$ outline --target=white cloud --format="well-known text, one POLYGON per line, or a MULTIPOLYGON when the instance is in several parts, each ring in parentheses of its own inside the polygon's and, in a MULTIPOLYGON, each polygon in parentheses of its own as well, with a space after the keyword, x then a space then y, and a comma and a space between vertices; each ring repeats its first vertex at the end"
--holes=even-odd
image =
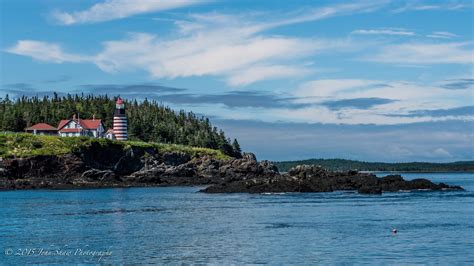
POLYGON ((417 35, 413 32, 402 29, 388 28, 383 28, 381 29, 361 29, 352 31, 351 34, 366 35, 391 35, 408 36, 412 36, 417 35))
POLYGON ((193 106, 193 110, 203 113, 218 113, 220 118, 229 119, 247 119, 252 120, 256 119, 269 122, 287 121, 307 123, 348 124, 367 124, 390 125, 421 122, 455 120, 474 121, 474 117, 470 115, 460 115, 432 116, 428 115, 418 116, 410 116, 411 112, 419 110, 431 110, 446 109, 470 105, 471 93, 465 90, 454 91, 427 84, 419 84, 401 81, 395 81, 391 82, 379 80, 344 79, 338 80, 333 79, 329 80, 316 80, 305 83, 292 94, 287 94, 288 97, 294 99, 293 103, 308 104, 299 108, 268 108, 256 107, 234 108, 230 111, 225 106, 215 105, 205 105, 193 106), (375 106, 368 108, 344 108, 336 110, 332 110, 323 105, 324 102, 359 98, 381 98, 395 100, 392 102, 375 106))
MULTIPOLYGON (((264 31, 280 26, 322 19, 334 16, 362 12, 370 12, 382 4, 357 3, 353 4, 343 4, 276 15, 250 13, 238 15, 229 15, 217 13, 195 14, 189 15, 187 20, 174 21, 179 33, 165 38, 146 33, 132 33, 126 39, 103 42, 103 51, 87 57, 87 61, 94 63, 102 70, 108 72, 117 72, 138 70, 148 72, 155 78, 172 78, 209 75, 223 77, 230 86, 244 86, 262 80, 286 78, 298 78, 310 72, 309 68, 301 65, 297 60, 328 50, 355 49, 356 45, 349 45, 348 40, 329 40, 309 38, 278 36, 263 34, 264 31)), ((92 16, 89 11, 66 23, 72 23, 98 20, 103 9, 102 4, 97 4, 92 16)), ((49 60, 59 64, 67 61, 78 62, 70 56, 66 56, 60 60, 49 60)), ((44 51, 38 49, 34 53, 17 53, 36 58, 44 51)), ((144 7, 139 10, 146 10, 151 7, 151 2, 145 2, 144 7)), ((122 2, 110 1, 106 4, 114 6, 122 2)), ((53 45, 59 50, 59 46, 53 45)))
POLYGON ((297 59, 325 49, 343 46, 342 42, 335 44, 326 41, 278 36, 264 36, 259 34, 258 24, 248 22, 240 23, 241 17, 216 14, 211 14, 207 16, 194 16, 192 22, 177 22, 181 34, 172 38, 160 38, 156 35, 145 33, 131 33, 126 39, 103 42, 103 50, 94 55, 84 56, 64 53, 59 45, 50 43, 31 41, 19 41, 9 52, 55 63, 72 62, 90 62, 95 64, 103 71, 113 73, 124 71, 142 70, 147 72, 155 78, 173 78, 208 75, 222 77, 232 86, 241 86, 262 80, 279 78, 300 77, 310 72, 303 66, 291 63, 297 59))
POLYGON ((446 150, 442 148, 438 148, 434 150, 433 149, 432 156, 437 157, 446 157, 450 158, 454 156, 449 152, 446 150))
POLYGON ((305 82, 294 93, 295 97, 300 97, 299 103, 307 103, 338 99, 367 98, 386 98, 398 101, 383 106, 388 107, 392 106, 398 108, 394 111, 406 110, 445 108, 451 108, 461 105, 470 105, 470 100, 471 92, 467 90, 454 90, 446 89, 439 85, 421 84, 412 82, 356 79, 322 79, 305 82))
MULTIPOLYGON (((101 3, 98 3, 86 10, 80 11, 68 12, 56 11, 52 12, 52 18, 64 25, 102 22, 111 20, 120 19, 139 14, 155 12, 174 9, 206 2, 209 0, 107 0, 101 3)), ((286 25, 318 20, 340 15, 363 12, 370 12, 386 4, 389 1, 379 1, 375 3, 368 2, 363 2, 333 5, 317 8, 308 9, 284 15, 277 20, 271 20, 264 24, 259 25, 260 29, 271 28, 286 25)))
POLYGON ((431 33, 433 34, 426 35, 426 37, 433 38, 447 39, 451 39, 459 36, 455 34, 448 32, 438 31, 436 32, 431 33))
POLYGON ((332 17, 344 15, 350 15, 358 13, 363 13, 372 12, 380 8, 390 2, 387 0, 382 0, 380 1, 362 1, 354 3, 348 3, 322 7, 318 8, 308 8, 302 11, 295 12, 288 14, 289 17, 281 19, 276 21, 272 21, 262 25, 262 28, 272 28, 280 26, 288 25, 312 21, 315 21, 332 17))
POLYGON ((274 65, 269 66, 253 66, 234 73, 234 74, 229 77, 228 81, 229 85, 234 86, 242 86, 250 84, 262 80, 277 78, 287 78, 298 77, 306 75, 312 71, 304 67, 294 66, 274 65))
POLYGON ((105 21, 124 18, 138 14, 168 10, 191 5, 204 1, 190 0, 114 0, 107 0, 105 1, 94 5, 88 9, 83 11, 77 11, 69 13, 67 12, 56 11, 52 13, 53 18, 62 24, 67 25, 87 23, 92 23, 105 21))
POLYGON ((230 29, 225 32, 208 32, 208 34, 195 34, 172 40, 160 40, 156 36, 147 34, 134 34, 128 39, 120 41, 113 41, 105 43, 104 50, 95 56, 95 63, 103 70, 109 72, 117 72, 132 69, 139 69, 147 71, 155 78, 171 78, 210 75, 225 77, 229 85, 234 86, 246 85, 261 80, 276 78, 284 78, 300 76, 308 72, 305 68, 291 65, 280 65, 280 61, 286 63, 296 58, 313 53, 318 47, 314 41, 302 39, 279 37, 241 36, 236 38, 239 32, 230 29), (285 76, 284 71, 288 71, 285 76))
POLYGON ((312 122, 333 123, 337 121, 344 124, 372 123, 377 124, 397 124, 451 119, 472 120, 472 116, 461 115, 457 116, 450 115, 435 117, 429 115, 423 116, 410 116, 411 112, 419 110, 431 110, 455 108, 455 107, 472 105, 472 92, 465 90, 454 90, 445 89, 437 85, 423 84, 401 81, 367 80, 361 79, 322 79, 307 82, 303 84, 293 94, 296 103, 312 103, 316 106, 292 110, 280 110, 276 112, 288 120, 291 116, 301 122, 312 122), (333 110, 329 110, 320 104, 329 101, 347 100, 345 99, 388 99, 393 101, 382 104, 377 104, 369 108, 352 108, 333 110), (401 116, 393 116, 395 114, 401 116))
POLYGON ((446 2, 439 1, 439 2, 431 4, 423 4, 418 2, 412 1, 413 2, 409 2, 403 6, 397 8, 393 10, 392 9, 392 13, 398 13, 414 11, 422 11, 445 10, 449 10, 451 11, 468 9, 473 7, 472 2, 466 1, 464 3, 460 2, 459 3, 446 1, 446 2))
POLYGON ((367 57, 366 60, 371 61, 384 63, 407 64, 474 64, 474 56, 472 42, 450 42, 448 43, 408 43, 389 45, 383 46, 375 55, 367 57))
MULTIPOLYGON (((445 63, 472 64, 472 43, 409 43, 392 45, 357 42, 350 39, 321 39, 302 37, 292 37, 268 34, 264 31, 280 26, 322 19, 340 15, 373 11, 385 3, 372 4, 368 2, 361 3, 342 4, 281 14, 250 13, 237 15, 228 15, 215 12, 202 14, 191 14, 184 20, 174 21, 179 31, 175 34, 167 37, 146 33, 133 33, 121 40, 112 40, 103 43, 103 49, 95 55, 68 54, 57 44, 26 40, 18 42, 9 52, 55 63, 72 62, 87 62, 96 64, 101 70, 112 73, 127 71, 145 71, 155 78, 173 78, 197 76, 213 76, 224 79, 229 86, 245 86, 262 80, 281 79, 297 79, 314 72, 313 67, 300 62, 308 57, 327 52, 351 52, 363 49, 377 53, 365 59, 370 61, 410 65, 419 65, 445 63)), ((339 86, 342 90, 357 91, 357 87, 344 87, 348 82, 363 87, 379 81, 367 80, 340 80, 318 80, 308 84, 319 89, 312 92, 312 97, 326 97, 328 93, 334 93, 335 97, 346 93, 334 89, 339 86)), ((370 30, 356 30, 352 34, 381 34, 410 36, 416 33, 400 28, 382 28, 370 30)), ((126 1, 108 1, 91 7, 98 15, 105 4, 111 5, 130 3, 126 1)), ((131 10, 148 10, 153 4, 146 0, 142 7, 131 10)), ((433 34, 448 36, 447 32, 434 32, 433 34)), ((85 20, 74 20, 75 24, 85 20)), ((300 93, 305 89, 301 86, 300 93)))
POLYGON ((441 9, 441 6, 439 5, 420 5, 408 4, 408 5, 396 9, 391 12, 395 13, 399 13, 409 11, 417 11, 430 10, 434 10, 441 9))
POLYGON ((84 56, 73 54, 66 53, 62 50, 61 46, 57 44, 38 41, 30 40, 21 40, 13 47, 6 50, 7 52, 20 55, 27 56, 31 57, 37 60, 42 61, 58 63, 69 62, 83 62, 88 60, 88 58, 84 56))
POLYGON ((310 98, 319 98, 324 99, 328 97, 337 97, 338 94, 343 94, 355 89, 368 86, 372 84, 376 84, 378 82, 373 80, 353 79, 321 79, 319 80, 315 80, 304 83, 296 92, 296 96, 301 97, 310 97, 304 101, 314 101, 310 98))

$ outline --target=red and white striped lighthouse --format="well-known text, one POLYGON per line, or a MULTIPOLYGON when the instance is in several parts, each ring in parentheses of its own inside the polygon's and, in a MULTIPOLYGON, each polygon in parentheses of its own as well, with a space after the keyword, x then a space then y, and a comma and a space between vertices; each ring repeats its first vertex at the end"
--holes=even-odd
POLYGON ((114 134, 116 139, 120 141, 123 141, 128 139, 127 127, 128 127, 127 122, 127 120, 125 112, 125 108, 123 100, 119 97, 116 102, 116 107, 114 112, 113 129, 114 134))

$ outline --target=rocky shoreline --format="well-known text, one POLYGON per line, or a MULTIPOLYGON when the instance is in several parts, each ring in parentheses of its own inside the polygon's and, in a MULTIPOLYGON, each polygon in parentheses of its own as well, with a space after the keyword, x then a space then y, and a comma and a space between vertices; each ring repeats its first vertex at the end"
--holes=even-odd
POLYGON ((356 171, 338 172, 330 172, 318 166, 310 165, 301 165, 293 168, 286 173, 280 173, 275 165, 267 161, 258 162, 252 153, 244 153, 243 158, 227 160, 220 160, 206 156, 194 158, 185 153, 175 152, 160 153, 152 148, 144 148, 134 147, 125 151, 118 147, 110 146, 105 149, 99 145, 92 145, 72 154, 35 156, 28 158, 14 158, 0 159, 0 190, 41 189, 70 189, 116 187, 155 186, 178 186, 209 185, 201 192, 212 193, 254 193, 277 192, 327 192, 339 190, 353 190, 366 194, 376 194, 404 190, 463 190, 458 186, 449 186, 445 184, 435 184, 426 179, 418 179, 406 182, 400 175, 390 175, 379 179, 375 175, 356 171))
POLYGON ((272 178, 241 180, 228 183, 222 183, 210 186, 201 191, 211 193, 233 193, 237 192, 256 193, 300 192, 322 192, 345 191, 356 191, 362 194, 380 194, 384 192, 410 191, 417 190, 430 190, 434 191, 451 190, 464 190, 459 186, 450 186, 443 183, 436 184, 426 179, 416 179, 408 181, 403 179, 400 175, 390 175, 379 178, 372 174, 364 173, 360 173, 356 171, 336 172, 330 172, 318 166, 312 165, 300 165, 290 169, 287 173, 276 176, 272 178))

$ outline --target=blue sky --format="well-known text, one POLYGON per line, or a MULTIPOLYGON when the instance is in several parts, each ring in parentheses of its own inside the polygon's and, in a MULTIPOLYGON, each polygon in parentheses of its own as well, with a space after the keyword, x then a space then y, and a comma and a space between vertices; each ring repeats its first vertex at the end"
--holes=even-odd
POLYGON ((208 116, 230 136, 238 138, 243 148, 254 152, 262 159, 281 160, 317 157, 358 159, 376 161, 449 161, 474 159, 474 9, 472 1, 198 1, 108 0, 104 1, 4 0, 1 4, 0 61, 0 96, 41 95, 57 91, 61 93, 88 93, 116 95, 132 98, 153 98, 176 109, 190 110, 208 116))

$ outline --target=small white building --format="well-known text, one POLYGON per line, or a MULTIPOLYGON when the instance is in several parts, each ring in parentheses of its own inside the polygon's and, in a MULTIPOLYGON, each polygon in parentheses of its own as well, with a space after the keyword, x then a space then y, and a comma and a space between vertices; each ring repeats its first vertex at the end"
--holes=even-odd
POLYGON ((115 136, 114 131, 113 129, 108 129, 105 134, 105 138, 106 138, 110 139, 115 140, 115 136))
POLYGON ((58 132, 59 136, 63 137, 82 136, 86 136, 98 138, 104 137, 104 131, 105 133, 103 122, 99 119, 95 119, 95 116, 93 116, 93 119, 77 119, 75 114, 72 119, 66 120, 61 120, 58 127, 58 132))

